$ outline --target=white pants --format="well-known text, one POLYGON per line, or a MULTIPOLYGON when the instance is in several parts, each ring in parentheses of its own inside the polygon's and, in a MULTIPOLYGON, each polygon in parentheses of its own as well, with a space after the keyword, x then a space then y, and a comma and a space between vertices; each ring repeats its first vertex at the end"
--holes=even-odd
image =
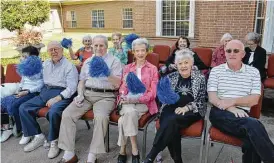
POLYGON ((122 146, 126 145, 127 140, 128 136, 136 136, 138 133, 138 121, 142 115, 146 113, 148 111, 148 107, 144 104, 123 104, 122 107, 121 111, 120 109, 120 114, 121 116, 118 121, 118 126, 119 132, 118 143, 116 143, 120 146, 122 146))

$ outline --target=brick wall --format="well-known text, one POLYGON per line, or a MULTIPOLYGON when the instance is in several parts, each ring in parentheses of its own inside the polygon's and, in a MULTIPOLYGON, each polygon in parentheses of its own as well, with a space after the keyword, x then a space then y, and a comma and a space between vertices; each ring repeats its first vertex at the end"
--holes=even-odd
POLYGON ((256 5, 256 1, 196 1, 195 10, 196 10, 195 17, 195 37, 198 41, 198 46, 217 46, 223 34, 228 32, 236 39, 243 40, 245 35, 249 32, 252 32, 254 28, 255 17, 256 5))
POLYGON ((155 10, 149 10, 155 6, 155 2, 151 1, 147 2, 141 1, 114 1, 116 2, 92 3, 90 4, 72 5, 63 6, 63 13, 65 21, 64 22, 65 31, 74 31, 97 32, 111 32, 118 31, 130 33, 128 32, 134 32, 143 36, 151 36, 155 35, 155 10), (91 11, 99 9, 104 10, 105 28, 99 29, 91 27, 91 11), (133 29, 122 29, 123 26, 122 21, 122 8, 133 8, 133 29), (75 11, 77 19, 77 29, 68 28, 68 23, 65 18, 67 11, 75 11))
MULTIPOLYGON (((77 31, 88 32, 98 32, 98 33, 119 31, 126 33, 133 32, 142 36, 155 38, 156 30, 156 5, 155 1, 115 1, 113 2, 105 2, 88 4, 72 5, 67 5, 63 6, 64 24, 65 32, 73 32, 77 31), (91 28, 91 11, 94 9, 104 9, 105 19, 105 28, 101 29, 91 28), (133 8, 133 29, 122 29, 122 8, 133 8), (72 10, 76 12, 77 20, 77 29, 68 28, 67 22, 65 18, 66 12, 72 10)), ((253 31, 255 21, 256 1, 230 1, 195 1, 195 35, 192 41, 195 46, 215 47, 219 45, 219 41, 223 34, 228 32, 231 33, 234 38, 243 40, 245 35, 249 32, 253 31)), ((165 37, 166 38, 162 38, 163 41, 169 39, 165 37)), ((170 39, 174 42, 174 37, 170 39)))

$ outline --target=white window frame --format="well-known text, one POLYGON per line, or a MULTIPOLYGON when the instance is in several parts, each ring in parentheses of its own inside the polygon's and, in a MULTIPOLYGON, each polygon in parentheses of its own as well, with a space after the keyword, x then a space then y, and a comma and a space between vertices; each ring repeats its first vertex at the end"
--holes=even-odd
MULTIPOLYGON (((262 14, 264 12, 265 4, 264 6, 264 1, 262 0, 257 0, 256 3, 257 1, 256 10, 256 14, 255 19, 254 30, 255 34, 257 31, 257 27, 258 29, 257 24, 258 20, 265 20, 265 18, 263 14, 262 15, 260 18, 259 13, 259 8, 258 10, 259 6, 259 3, 262 3, 263 6, 261 10, 262 14)), ((264 30, 263 28, 262 30, 264 30)), ((263 33, 262 34, 263 36, 263 33)))
POLYGON ((125 29, 133 29, 133 13, 133 9, 131 8, 123 8, 122 11, 122 28, 125 29), (132 26, 127 28, 124 27, 124 21, 132 21, 132 26), (126 14, 130 12, 124 10, 126 10, 127 9, 131 9, 131 16, 132 18, 130 19, 129 19, 124 18, 128 16, 126 14))
MULTIPOLYGON (((163 0, 156 0, 156 36, 162 36, 162 3, 163 0)), ((189 18, 189 29, 188 36, 186 37, 193 38, 194 38, 194 33, 195 17, 195 1, 193 0, 188 0, 190 1, 189 18)), ((179 37, 177 36, 163 36, 164 37, 179 37)))
POLYGON ((265 20, 264 32, 263 35, 262 46, 267 52, 274 53, 274 31, 273 33, 274 25, 274 1, 267 1, 266 11, 265 20))
POLYGON ((105 16, 104 11, 103 9, 95 9, 97 10, 92 10, 91 13, 91 27, 94 28, 105 28, 105 16), (93 20, 94 22, 93 17, 93 11, 96 11, 96 17, 97 21, 96 19, 97 24, 97 27, 94 27, 93 24, 93 20), (103 19, 99 19, 99 11, 102 11, 103 13, 103 19), (99 21, 103 21, 103 25, 104 25, 103 27, 99 27, 98 24, 99 26, 99 21))
POLYGON ((69 24, 69 28, 77 28, 77 20, 76 13, 73 9, 72 11, 67 11, 66 20, 69 24), (75 23, 75 26, 72 24, 75 23), (68 15, 69 13, 70 15, 68 15), (67 17, 69 16, 69 18, 67 17), (72 16, 73 15, 75 16, 72 16))

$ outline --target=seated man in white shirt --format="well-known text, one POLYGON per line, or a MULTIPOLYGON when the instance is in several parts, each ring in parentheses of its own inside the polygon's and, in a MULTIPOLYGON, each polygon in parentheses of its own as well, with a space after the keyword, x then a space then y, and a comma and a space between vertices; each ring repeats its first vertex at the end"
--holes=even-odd
POLYGON ((242 150, 243 152, 242 163, 261 163, 262 160, 265 163, 274 163, 274 146, 269 137, 262 123, 258 120, 248 116, 250 108, 258 103, 261 93, 261 84, 259 71, 255 68, 242 63, 242 59, 245 55, 244 46, 242 42, 238 40, 233 40, 226 44, 225 51, 227 63, 226 63, 213 68, 210 74, 208 82, 208 90, 209 100, 213 105, 209 118, 213 126, 225 133, 241 139, 243 142, 242 150))
POLYGON ((122 69, 122 65, 120 61, 115 57, 107 53, 108 41, 106 37, 101 35, 98 35, 93 38, 93 48, 95 52, 94 56, 86 60, 81 70, 80 76, 80 80, 78 86, 78 95, 71 104, 67 107, 62 116, 62 120, 61 124, 59 142, 59 148, 65 150, 64 156, 60 162, 65 163, 69 162, 70 163, 74 162, 76 163, 78 159, 74 151, 75 147, 76 123, 86 112, 92 108, 94 113, 94 124, 93 137, 90 146, 89 153, 87 161, 93 163, 96 161, 96 154, 103 153, 107 153, 104 144, 104 138, 106 135, 109 119, 109 115, 114 108, 116 97, 116 92, 120 85, 121 81, 122 69), (92 77, 93 72, 90 65, 96 57, 104 60, 98 63, 106 65, 107 69, 109 70, 109 74, 103 77, 92 77))

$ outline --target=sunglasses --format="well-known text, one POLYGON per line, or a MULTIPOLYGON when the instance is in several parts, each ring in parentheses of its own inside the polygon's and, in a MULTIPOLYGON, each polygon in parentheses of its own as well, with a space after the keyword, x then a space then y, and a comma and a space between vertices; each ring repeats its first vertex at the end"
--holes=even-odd
POLYGON ((226 53, 233 53, 231 52, 235 53, 239 53, 240 51, 240 49, 226 49, 226 53))

